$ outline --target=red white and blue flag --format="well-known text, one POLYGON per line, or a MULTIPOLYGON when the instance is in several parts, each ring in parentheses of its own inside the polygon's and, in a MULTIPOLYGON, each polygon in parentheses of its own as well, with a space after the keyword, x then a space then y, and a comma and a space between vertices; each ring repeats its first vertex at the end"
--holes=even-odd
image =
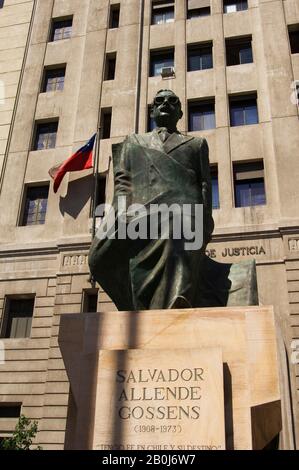
POLYGON ((49 170, 49 174, 54 180, 54 194, 58 191, 60 185, 64 177, 67 172, 78 171, 89 169, 93 167, 93 150, 96 137, 95 133, 90 140, 81 148, 77 151, 63 163, 55 166, 49 170))

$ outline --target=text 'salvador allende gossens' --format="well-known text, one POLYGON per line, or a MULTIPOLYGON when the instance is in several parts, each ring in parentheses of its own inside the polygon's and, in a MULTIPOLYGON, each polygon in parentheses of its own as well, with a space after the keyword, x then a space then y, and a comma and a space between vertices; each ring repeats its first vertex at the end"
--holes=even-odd
POLYGON ((179 370, 170 368, 165 370, 159 369, 119 370, 116 373, 116 382, 124 385, 120 390, 118 398, 119 407, 118 412, 119 417, 124 420, 134 419, 137 420, 180 420, 185 418, 195 420, 199 419, 200 415, 200 401, 202 397, 202 390, 200 385, 204 380, 204 369, 200 368, 187 368, 179 370))

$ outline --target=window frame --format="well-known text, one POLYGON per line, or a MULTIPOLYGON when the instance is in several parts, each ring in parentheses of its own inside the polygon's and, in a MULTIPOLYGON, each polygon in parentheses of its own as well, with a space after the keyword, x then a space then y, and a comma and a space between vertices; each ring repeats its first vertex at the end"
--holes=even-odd
POLYGON ((30 339, 32 330, 32 321, 33 323, 35 305, 36 295, 34 294, 21 294, 19 295, 9 295, 5 296, 3 318, 1 326, 1 338, 4 339, 9 340, 30 339), (29 330, 27 336, 11 336, 12 331, 13 327, 13 321, 16 317, 17 319, 26 318, 28 321, 26 328, 26 331, 29 330), (12 302, 16 301, 17 302, 28 301, 32 302, 32 313, 19 316, 16 316, 21 312, 12 312, 10 310, 12 302))
POLYGON ((241 11, 245 11, 248 10, 248 0, 223 0, 223 14, 226 14, 237 13, 241 11), (227 11, 227 7, 236 5, 236 10, 231 11, 227 11), (242 8, 238 8, 238 5, 242 5, 242 8), (246 8, 243 8, 243 5, 246 4, 246 8))
POLYGON ((73 16, 68 16, 70 17, 52 18, 52 22, 50 38, 49 42, 53 42, 55 43, 59 41, 64 40, 70 39, 72 38, 73 26, 73 16), (62 32, 61 37, 55 39, 56 29, 56 28, 59 24, 63 25, 64 24, 66 25, 61 28, 60 28, 62 32), (65 36, 65 30, 70 27, 70 31, 69 35, 65 36), (71 23, 68 26, 67 23, 71 23))
POLYGON ((211 15, 211 8, 210 6, 208 7, 202 7, 194 9, 188 9, 188 6, 187 9, 187 20, 192 20, 200 18, 203 18, 211 15))
POLYGON ((81 313, 88 313, 97 312, 97 307, 95 310, 89 308, 89 299, 92 297, 96 297, 96 305, 98 305, 99 299, 99 289, 97 288, 90 288, 86 289, 83 289, 82 294, 81 309, 81 313))
POLYGON ((175 21, 175 1, 173 0, 160 0, 158 1, 152 0, 151 5, 151 25, 163 25, 167 24, 172 23, 175 21), (155 14, 163 16, 164 16, 168 13, 172 13, 172 17, 168 20, 166 18, 159 22, 154 21, 155 15, 155 14))
POLYGON ((101 111, 101 140, 109 139, 111 138, 112 120, 112 108, 110 107, 106 108, 102 108, 101 111), (107 122, 105 122, 106 116, 110 116, 109 131, 109 137, 108 134, 106 132, 107 129, 106 128, 107 122))
POLYGON ((110 5, 109 16, 109 28, 107 29, 118 29, 120 24, 120 11, 121 7, 119 3, 117 4, 112 4, 110 5), (115 18, 114 14, 117 14, 117 18, 115 18))
POLYGON ((44 73, 41 93, 49 93, 58 91, 62 91, 64 90, 66 71, 66 64, 62 64, 57 66, 45 67, 44 69, 44 73), (54 90, 49 90, 47 89, 48 81, 49 78, 63 78, 63 81, 61 82, 58 81, 54 82, 56 86, 54 90), (63 72, 63 75, 55 77, 48 77, 50 76, 52 72, 53 74, 56 72, 63 72), (63 84, 62 88, 57 87, 58 83, 63 83, 63 84))
POLYGON ((33 140, 32 151, 37 151, 52 150, 56 148, 56 146, 59 124, 59 119, 57 118, 58 119, 42 122, 44 121, 36 121, 35 123, 35 127, 33 140), (43 148, 39 148, 39 139, 41 135, 40 131, 43 127, 46 131, 46 129, 49 128, 49 133, 44 132, 43 135, 47 136, 46 141, 46 146, 43 146, 43 148), (52 137, 54 141, 54 144, 49 145, 49 142, 50 144, 52 137), (53 132, 50 132, 51 131, 51 127, 53 128, 53 132))
POLYGON ((235 208, 252 207, 259 206, 263 206, 267 204, 266 186, 265 179, 264 163, 263 160, 255 160, 257 161, 239 162, 234 162, 233 165, 234 196, 234 202, 235 208), (261 203, 257 203, 253 204, 253 198, 257 197, 252 194, 253 187, 252 186, 258 184, 262 184, 263 188, 263 195, 264 199, 261 203), (249 203, 242 204, 242 196, 239 192, 243 189, 246 192, 246 186, 248 186, 247 190, 248 194, 246 197, 249 201, 249 203))
POLYGON ((154 50, 150 50, 149 71, 149 77, 157 77, 161 76, 162 68, 172 67, 173 69, 175 66, 175 48, 173 47, 171 48, 154 50), (153 61, 155 57, 158 58, 160 57, 162 64, 163 57, 164 55, 164 60, 168 60, 173 62, 171 64, 167 64, 167 62, 164 62, 164 65, 160 67, 161 71, 159 73, 155 73, 155 69, 157 65, 158 64, 153 62, 153 61), (167 54, 169 57, 169 59, 166 58, 167 54))
POLYGON ((115 80, 116 68, 117 52, 108 52, 110 53, 106 53, 105 66, 105 71, 104 80, 107 81, 111 81, 115 80), (112 60, 114 64, 113 73, 113 75, 112 73, 113 78, 111 78, 111 71, 110 67, 112 60))
MULTIPOLYGON (((226 66, 231 67, 237 65, 242 65, 255 62, 254 61, 252 43, 252 36, 246 36, 239 38, 226 38, 225 42, 226 52, 226 66), (247 46, 251 46, 246 48, 251 50, 251 60, 247 61, 243 61, 241 56, 242 46, 247 46), (235 59, 238 54, 238 60, 228 60, 231 59, 235 59), (234 61, 236 63, 230 63, 234 61)), ((242 49, 245 50, 245 47, 242 49)))
POLYGON ((233 95, 229 96, 229 109, 230 123, 230 127, 236 127, 259 124, 258 100, 256 92, 255 94, 241 95, 236 95, 238 96, 233 95), (250 110, 246 108, 245 103, 247 103, 249 108, 251 103, 255 103, 255 112, 256 122, 245 122, 248 120, 246 112, 250 110), (236 118, 233 118, 233 111, 236 111, 237 105, 239 104, 240 111, 243 113, 243 118, 241 123, 236 124, 237 120, 236 118))
MULTIPOLYGON (((192 100, 188 101, 188 131, 191 132, 196 132, 216 129, 216 119, 215 104, 215 100, 213 97, 212 99, 198 100, 192 100), (192 128, 191 121, 192 116, 191 115, 191 111, 193 111, 197 108, 202 110, 202 112, 199 118, 203 118, 202 121, 203 126, 202 127, 201 125, 199 129, 196 129, 192 128), (213 125, 210 127, 205 127, 205 117, 204 113, 209 111, 209 107, 213 111, 212 115, 213 125)), ((207 119, 209 116, 209 114, 207 114, 207 119)))
POLYGON ((26 184, 24 188, 21 214, 19 226, 22 227, 31 227, 36 226, 45 225, 46 221, 48 205, 49 197, 49 183, 41 183, 40 185, 38 184, 26 184), (47 193, 47 197, 45 198, 36 198, 40 200, 38 204, 39 208, 42 203, 42 201, 47 201, 45 211, 41 211, 37 210, 36 213, 39 214, 45 214, 40 223, 39 224, 37 219, 36 218, 36 223, 26 223, 25 219, 28 214, 27 213, 27 209, 26 207, 28 203, 28 191, 35 188, 36 188, 40 189, 45 188, 47 193))
POLYGON ((213 57, 213 43, 211 42, 205 42, 207 43, 187 44, 187 72, 190 72, 208 70, 213 69, 214 64, 213 57), (190 59, 193 55, 196 56, 196 52, 198 52, 198 55, 200 63, 200 68, 195 68, 191 69, 190 59), (203 56, 206 55, 210 55, 211 61, 211 66, 209 67, 203 67, 203 56), (209 54, 204 54, 204 50, 209 50, 209 54))

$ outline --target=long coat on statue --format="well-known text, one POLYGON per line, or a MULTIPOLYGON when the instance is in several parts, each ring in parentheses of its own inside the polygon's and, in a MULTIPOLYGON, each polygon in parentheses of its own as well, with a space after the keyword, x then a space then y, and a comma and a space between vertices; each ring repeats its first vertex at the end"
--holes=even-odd
MULTIPOLYGON (((117 239, 119 230, 117 225, 113 237, 105 235, 100 227, 92 244, 89 257, 90 270, 94 278, 108 294, 119 310, 137 310, 197 307, 201 305, 198 286, 200 279, 201 264, 205 258, 205 248, 211 237, 214 226, 212 215, 212 203, 208 145, 205 139, 185 136, 178 132, 171 134, 164 143, 160 136, 161 129, 157 128, 152 132, 145 134, 131 134, 123 143, 113 145, 114 186, 114 207, 117 214, 117 196, 126 196, 127 208, 133 204, 141 204, 145 207, 148 218, 150 206, 163 204, 183 206, 187 204, 194 208, 196 204, 203 204, 203 219, 202 246, 195 250, 186 250, 186 242, 191 242, 183 237, 176 239, 171 222, 169 237, 163 237, 163 227, 158 239, 151 239, 148 233, 147 239, 117 239)), ((190 226, 194 228, 195 212, 191 210, 189 217, 190 226)), ((132 221, 133 215, 128 214, 128 219, 132 221)))

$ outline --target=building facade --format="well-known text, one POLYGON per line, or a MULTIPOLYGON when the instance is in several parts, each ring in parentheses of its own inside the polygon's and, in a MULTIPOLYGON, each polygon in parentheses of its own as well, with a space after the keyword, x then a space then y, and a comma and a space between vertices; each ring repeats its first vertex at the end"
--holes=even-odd
POLYGON ((299 59, 299 0, 111 0, 1 0, 0 5, 0 215, 0 317, 1 321, 0 360, 0 436, 4 437, 12 431, 20 412, 40 423, 37 441, 45 449, 60 449, 64 447, 69 387, 57 341, 60 315, 85 311, 110 311, 116 308, 99 286, 91 287, 87 259, 93 228, 92 212, 95 200, 111 202, 113 194, 111 143, 121 142, 131 132, 145 132, 152 127, 148 106, 159 89, 172 89, 181 99, 184 115, 179 124, 179 131, 207 138, 210 150, 215 228, 214 236, 208 248, 208 256, 221 262, 235 262, 255 258, 257 263, 259 300, 262 305, 274 305, 278 329, 281 333, 280 354, 282 364, 283 416, 282 448, 295 448, 299 443, 299 370, 297 349, 299 338, 299 123, 298 119, 299 59), (58 192, 54 194, 48 170, 68 157, 94 134, 100 125, 98 191, 95 199, 93 170, 67 174, 58 192))

